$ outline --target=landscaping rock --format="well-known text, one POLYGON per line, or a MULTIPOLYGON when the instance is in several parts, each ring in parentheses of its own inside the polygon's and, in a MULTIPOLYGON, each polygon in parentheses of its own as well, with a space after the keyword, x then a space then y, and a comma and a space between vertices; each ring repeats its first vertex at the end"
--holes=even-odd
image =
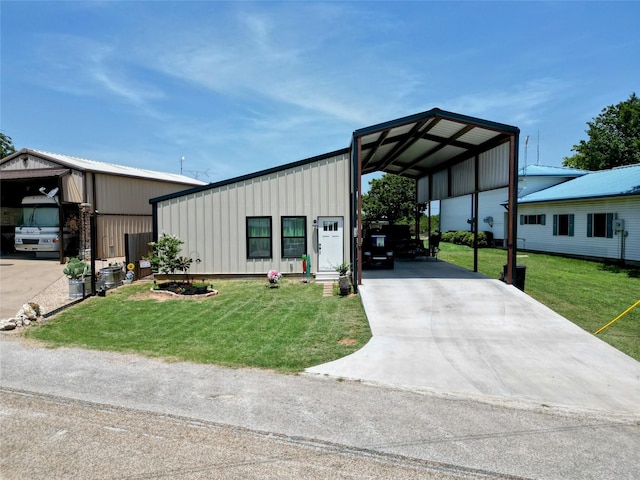
POLYGON ((15 317, 7 320, 0 320, 0 331, 4 331, 13 330, 18 327, 28 326, 32 323, 37 323, 39 317, 43 312, 39 305, 35 304, 24 304, 20 310, 17 313, 15 317), (33 305, 37 307, 35 309, 33 305))
POLYGON ((16 328, 16 324, 11 320, 4 320, 0 321, 0 331, 7 331, 12 330, 16 328))

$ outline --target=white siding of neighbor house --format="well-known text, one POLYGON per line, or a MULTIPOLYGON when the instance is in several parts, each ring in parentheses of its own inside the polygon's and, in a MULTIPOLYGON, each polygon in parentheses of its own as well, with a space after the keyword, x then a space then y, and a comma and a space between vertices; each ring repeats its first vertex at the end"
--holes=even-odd
POLYGON ((587 214, 592 213, 610 213, 617 214, 617 218, 625 219, 625 229, 628 233, 625 239, 625 260, 640 262, 640 195, 576 201, 552 202, 525 204, 519 205, 518 215, 546 215, 546 225, 518 225, 518 248, 536 251, 575 255, 599 258, 620 259, 621 253, 621 236, 614 233, 613 238, 587 237, 587 214), (574 236, 553 236, 553 218, 554 214, 574 214, 574 236))
MULTIPOLYGON (((478 226, 479 231, 488 231, 494 233, 494 239, 506 239, 505 215, 506 210, 500 203, 506 201, 508 196, 508 188, 502 188, 484 192, 480 192, 478 198, 478 207, 479 211, 478 218, 479 223, 478 226), (483 220, 488 217, 493 217, 493 226, 483 220)), ((447 199, 441 201, 440 210, 440 225, 441 231, 471 230, 471 225, 466 221, 472 217, 473 199, 473 195, 465 195, 465 196, 447 199)))
POLYGON ((350 204, 350 165, 349 154, 342 154, 252 178, 157 202, 158 235, 165 233, 176 236, 184 241, 181 254, 193 258, 190 274, 262 274, 273 268, 284 273, 302 273, 302 259, 281 258, 281 217, 286 216, 306 216, 307 251, 311 254, 312 271, 316 272, 318 253, 316 232, 313 227, 313 220, 320 216, 336 216, 344 218, 344 232, 343 251, 344 259, 348 261, 350 251, 351 231, 349 214, 350 204), (247 259, 246 244, 246 218, 257 216, 272 217, 272 259, 247 259))

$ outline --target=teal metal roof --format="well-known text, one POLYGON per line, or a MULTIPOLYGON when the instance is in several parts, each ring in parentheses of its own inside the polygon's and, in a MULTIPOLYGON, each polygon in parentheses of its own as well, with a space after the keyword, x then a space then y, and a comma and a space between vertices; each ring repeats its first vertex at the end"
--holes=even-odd
POLYGON ((542 202, 597 198, 633 195, 640 195, 640 164, 636 164, 602 171, 591 172, 571 180, 525 196, 518 199, 519 204, 542 202))
POLYGON ((586 170, 576 169, 567 167, 547 166, 535 164, 529 164, 520 168, 518 172, 519 176, 543 176, 566 177, 579 177, 590 172, 586 170))

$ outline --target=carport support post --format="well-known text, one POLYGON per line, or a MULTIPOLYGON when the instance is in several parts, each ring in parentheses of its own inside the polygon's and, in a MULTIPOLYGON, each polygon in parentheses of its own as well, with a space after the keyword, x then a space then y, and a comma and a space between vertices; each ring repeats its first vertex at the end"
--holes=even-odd
POLYGON ((517 185, 518 179, 517 175, 519 134, 510 134, 509 182, 508 216, 507 253, 507 268, 505 280, 507 284, 512 284, 516 274, 517 248, 516 249, 517 233, 517 185))
POLYGON ((362 195, 361 197, 362 183, 361 138, 359 135, 356 139, 355 153, 356 157, 355 162, 357 166, 356 170, 357 180, 356 178, 357 190, 357 211, 356 220, 357 236, 356 251, 357 273, 356 290, 357 292, 357 285, 362 285, 362 203, 362 195))

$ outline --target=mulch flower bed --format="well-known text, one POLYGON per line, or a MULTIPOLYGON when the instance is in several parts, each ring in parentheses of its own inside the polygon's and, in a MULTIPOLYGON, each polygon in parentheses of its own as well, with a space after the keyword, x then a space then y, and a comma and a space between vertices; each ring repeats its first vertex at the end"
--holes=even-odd
POLYGON ((216 294, 217 291, 208 289, 210 288, 206 285, 194 285, 189 283, 175 282, 166 282, 155 285, 153 291, 158 292, 163 292, 172 293, 176 295, 192 296, 197 295, 203 295, 216 294))

